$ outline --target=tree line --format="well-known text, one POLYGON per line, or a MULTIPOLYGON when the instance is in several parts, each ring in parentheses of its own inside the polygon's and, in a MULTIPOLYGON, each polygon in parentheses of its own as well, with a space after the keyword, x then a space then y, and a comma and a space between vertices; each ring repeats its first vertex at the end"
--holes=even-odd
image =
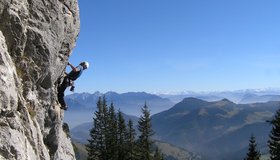
MULTIPOLYGON (((272 125, 272 129, 269 136, 268 144, 270 155, 270 159, 273 160, 280 160, 280 108, 276 113, 273 119, 270 121, 268 122, 272 125)), ((251 135, 249 142, 249 146, 246 158, 244 159, 247 160, 260 160, 261 155, 260 152, 257 147, 256 138, 253 136, 255 135, 251 135)))
POLYGON ((90 138, 86 147, 88 154, 88 160, 163 160, 164 158, 162 153, 157 148, 153 150, 153 141, 151 138, 154 133, 151 123, 150 112, 146 103, 142 108, 142 114, 138 122, 138 128, 139 134, 136 134, 136 130, 134 129, 134 125, 131 119, 126 123, 126 122, 121 111, 119 109, 116 113, 113 103, 111 103, 108 107, 107 102, 105 97, 99 97, 97 104, 97 109, 94 114, 93 121, 93 126, 90 132, 90 138))

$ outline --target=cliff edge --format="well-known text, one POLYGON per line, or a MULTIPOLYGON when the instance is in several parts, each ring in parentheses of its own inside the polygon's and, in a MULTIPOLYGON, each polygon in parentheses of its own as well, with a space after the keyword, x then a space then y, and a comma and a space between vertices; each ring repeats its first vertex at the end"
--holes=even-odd
POLYGON ((63 130, 63 113, 57 100, 57 89, 58 82, 63 73, 79 32, 80 21, 77 0, 1 0, 0 3, 0 159, 15 160, 71 160, 76 158, 73 149, 70 139, 63 130))

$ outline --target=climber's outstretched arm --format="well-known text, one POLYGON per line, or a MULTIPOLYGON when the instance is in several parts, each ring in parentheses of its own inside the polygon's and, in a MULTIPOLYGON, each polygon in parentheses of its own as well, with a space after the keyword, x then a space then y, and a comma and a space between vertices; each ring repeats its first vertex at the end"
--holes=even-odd
POLYGON ((70 63, 68 62, 67 66, 68 64, 74 72, 78 72, 79 70, 70 63))

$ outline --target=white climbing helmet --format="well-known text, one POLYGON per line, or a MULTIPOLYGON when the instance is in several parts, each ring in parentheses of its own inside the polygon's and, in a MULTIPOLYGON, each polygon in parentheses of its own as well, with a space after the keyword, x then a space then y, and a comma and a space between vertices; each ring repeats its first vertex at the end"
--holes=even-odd
POLYGON ((89 68, 89 64, 86 60, 84 63, 84 66, 87 68, 89 68))

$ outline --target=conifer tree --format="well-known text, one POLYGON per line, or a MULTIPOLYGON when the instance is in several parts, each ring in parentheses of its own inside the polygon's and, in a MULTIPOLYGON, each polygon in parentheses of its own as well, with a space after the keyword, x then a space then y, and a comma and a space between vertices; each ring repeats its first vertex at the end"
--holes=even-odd
POLYGON ((102 156, 102 158, 108 160, 108 136, 109 138, 108 134, 109 134, 108 132, 109 128, 108 124, 109 126, 109 115, 107 103, 105 96, 103 96, 103 100, 102 102, 103 108, 102 106, 103 112, 102 110, 103 116, 103 118, 101 122, 102 122, 102 127, 104 128, 102 128, 104 131, 104 142, 103 140, 104 146, 104 150, 102 156))
POLYGON ((251 135, 249 142, 249 146, 247 156, 245 159, 246 160, 260 160, 261 155, 259 151, 258 149, 257 151, 257 145, 256 140, 254 136, 255 135, 251 135))
POLYGON ((154 133, 151 124, 150 113, 146 104, 144 106, 142 109, 142 115, 138 122, 138 128, 140 132, 139 140, 135 141, 136 132, 133 127, 133 123, 130 119, 127 125, 126 124, 123 115, 120 110, 116 115, 113 102, 108 110, 107 103, 105 97, 99 97, 97 104, 97 109, 94 114, 93 121, 93 126, 90 132, 90 139, 87 141, 89 142, 86 146, 88 153, 88 160, 152 160, 163 160, 163 156, 160 156, 159 150, 158 152, 157 150, 153 156, 151 147, 153 143, 151 137, 154 133))
POLYGON ((125 121, 124 119, 121 111, 119 109, 118 114, 118 128, 117 132, 118 142, 118 160, 126 160, 127 158, 127 151, 126 149, 128 148, 124 145, 126 145, 126 133, 127 135, 126 130, 127 132, 126 127, 125 121))
POLYGON ((103 109, 104 105, 103 103, 104 101, 100 96, 99 99, 97 103, 97 109, 94 114, 95 114, 95 117, 93 119, 93 127, 90 131, 90 139, 88 140, 89 144, 86 145, 86 148, 88 152, 88 160, 106 160, 106 155, 105 136, 105 130, 106 126, 103 125, 105 124, 104 119, 105 114, 103 109))
POLYGON ((126 148, 127 146, 127 156, 129 160, 135 160, 136 158, 136 143, 135 139, 136 133, 135 129, 133 127, 133 123, 131 119, 129 119, 127 129, 127 133, 126 137, 127 143, 126 148))
POLYGON ((270 122, 272 125, 272 129, 270 133, 270 138, 268 142, 268 144, 270 151, 270 156, 271 160, 279 160, 280 158, 280 108, 276 113, 274 117, 270 122))
POLYGON ((106 143, 108 155, 107 156, 108 160, 116 160, 118 156, 118 152, 117 137, 117 119, 115 109, 113 103, 111 103, 111 105, 109 109, 108 116, 108 125, 106 137, 106 143))
POLYGON ((153 143, 152 139, 151 141, 151 137, 154 133, 154 131, 152 129, 150 114, 150 111, 149 111, 147 106, 145 102, 144 108, 143 106, 142 110, 142 114, 138 122, 138 129, 140 133, 139 140, 139 152, 140 159, 147 160, 151 160, 152 158, 152 151, 151 147, 153 143))

